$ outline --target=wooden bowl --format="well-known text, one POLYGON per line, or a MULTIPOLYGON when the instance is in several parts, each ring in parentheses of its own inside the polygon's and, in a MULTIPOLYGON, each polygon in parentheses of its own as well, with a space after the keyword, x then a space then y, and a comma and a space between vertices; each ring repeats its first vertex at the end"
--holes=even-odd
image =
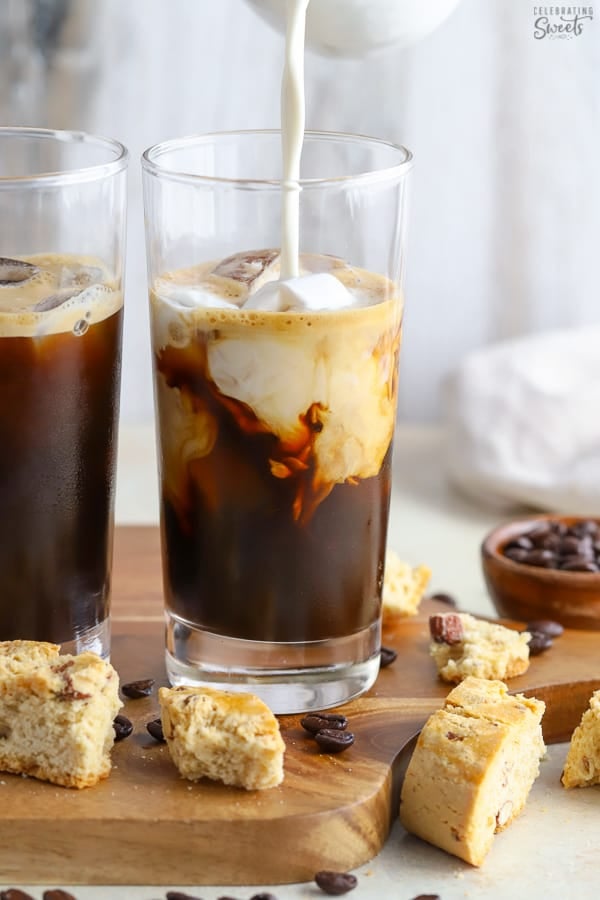
POLYGON ((538 525, 547 521, 561 522, 568 527, 590 519, 571 516, 545 515, 510 521, 497 527, 486 536, 481 545, 482 566, 487 587, 495 608, 500 616, 525 622, 542 619, 554 620, 566 627, 588 630, 600 630, 600 572, 577 572, 536 566, 514 561, 502 553, 506 546, 538 525))

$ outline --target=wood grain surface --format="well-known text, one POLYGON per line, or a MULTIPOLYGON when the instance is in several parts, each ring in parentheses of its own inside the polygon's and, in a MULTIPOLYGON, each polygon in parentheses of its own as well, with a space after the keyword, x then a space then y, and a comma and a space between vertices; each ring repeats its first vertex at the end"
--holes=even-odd
MULTIPOLYGON (((300 726, 298 716, 279 717, 286 746, 284 783, 276 789, 252 793, 213 783, 192 784, 179 778, 165 746, 152 740, 144 725, 158 714, 157 696, 126 701, 122 712, 134 722, 134 735, 114 747, 112 776, 92 789, 74 791, 11 775, 0 776, 0 868, 5 882, 96 884, 249 884, 309 881, 319 869, 351 869, 379 853, 397 813, 401 779, 417 733, 428 716, 441 705, 449 687, 439 682, 428 654, 428 614, 444 605, 424 601, 418 617, 398 622, 384 630, 384 643, 398 651, 397 661, 381 672, 370 694, 343 707, 356 738, 354 746, 338 756, 322 754, 300 726)), ((123 527, 117 530, 113 586, 113 661, 123 682, 151 676, 165 685, 158 529, 150 527, 123 527)), ((548 743, 568 739, 595 689, 600 688, 600 635, 592 632, 567 631, 546 654, 533 658, 528 673, 509 682, 511 689, 533 695, 548 702, 543 728, 548 743)))

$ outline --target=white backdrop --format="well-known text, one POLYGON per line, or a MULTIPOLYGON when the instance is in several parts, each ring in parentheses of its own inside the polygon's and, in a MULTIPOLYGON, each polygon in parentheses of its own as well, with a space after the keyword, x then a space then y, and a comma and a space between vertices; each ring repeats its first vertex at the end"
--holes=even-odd
MULTIPOLYGON (((409 245, 405 342, 402 361, 400 412, 402 420, 433 420, 441 416, 441 383, 469 350, 514 335, 600 321, 600 2, 579 36, 564 40, 534 39, 534 4, 528 0, 465 0, 438 31, 413 48, 389 51, 362 61, 338 60, 307 53, 307 126, 318 129, 358 131, 407 144, 415 154, 409 245)), ((0 41, 0 107, 4 124, 22 123, 87 129, 118 137, 132 150, 123 403, 124 421, 146 421, 152 414, 139 156, 144 147, 161 139, 199 131, 278 126, 282 39, 239 0, 75 0, 82 16, 80 30, 50 60, 20 55, 19 32, 36 1, 5 0, 0 41)), ((38 9, 53 0, 38 0, 38 9)))

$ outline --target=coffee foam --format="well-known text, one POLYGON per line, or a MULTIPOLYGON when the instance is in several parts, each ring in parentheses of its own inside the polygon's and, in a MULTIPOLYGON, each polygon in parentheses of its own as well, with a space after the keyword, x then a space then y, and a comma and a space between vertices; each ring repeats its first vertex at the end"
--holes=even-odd
MULTIPOLYGON (((318 426, 311 439, 314 472, 311 497, 302 502, 316 507, 336 483, 376 476, 391 442, 395 419, 397 367, 403 302, 394 284, 386 278, 321 256, 319 261, 355 301, 352 306, 340 309, 272 311, 236 305, 248 297, 247 288, 228 284, 213 275, 214 263, 167 274, 156 281, 150 298, 155 353, 171 347, 181 352, 192 369, 200 343, 206 347, 205 374, 223 395, 249 407, 264 428, 277 437, 281 458, 291 458, 302 443, 308 417, 317 416, 318 426), (186 308, 171 299, 176 286, 196 284, 209 296, 211 284, 217 297, 231 305, 221 307, 200 305, 186 308)), ((165 456, 176 454, 185 465, 210 453, 218 427, 210 410, 197 400, 169 387, 159 375, 158 392, 161 409, 172 418, 168 432, 163 431, 165 456)), ((274 477, 284 477, 282 465, 272 462, 274 477)))
POLYGON ((40 254, 21 258, 37 268, 27 280, 0 286, 0 337, 32 337, 73 331, 83 333, 89 326, 107 318, 121 307, 123 302, 120 287, 101 261, 93 257, 62 254, 40 254))
POLYGON ((336 257, 314 254, 301 254, 299 277, 280 281, 280 258, 274 250, 262 250, 236 254, 219 263, 207 263, 169 273, 157 278, 154 285, 155 293, 175 308, 201 308, 277 311, 321 311, 357 308, 376 304, 395 293, 395 287, 389 280, 363 269, 353 267, 336 257))

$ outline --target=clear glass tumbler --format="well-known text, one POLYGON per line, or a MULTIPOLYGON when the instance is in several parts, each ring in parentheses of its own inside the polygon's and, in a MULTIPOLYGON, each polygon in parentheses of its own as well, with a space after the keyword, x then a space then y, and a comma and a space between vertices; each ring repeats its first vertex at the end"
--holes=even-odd
POLYGON ((0 640, 29 639, 55 642, 71 653, 89 649, 107 657, 110 649, 109 609, 115 470, 121 358, 122 288, 127 150, 115 141, 79 133, 21 128, 0 128, 0 498, 0 640))
POLYGON ((266 296, 278 287, 281 222, 281 134, 263 131, 214 134, 169 141, 148 149, 143 157, 144 188, 161 493, 161 529, 167 628, 167 672, 172 683, 198 684, 257 693, 277 714, 322 709, 359 695, 373 684, 379 668, 381 609, 401 333, 407 179, 412 157, 406 149, 363 136, 306 133, 299 190, 300 278, 288 283, 293 299, 274 308, 266 296))

